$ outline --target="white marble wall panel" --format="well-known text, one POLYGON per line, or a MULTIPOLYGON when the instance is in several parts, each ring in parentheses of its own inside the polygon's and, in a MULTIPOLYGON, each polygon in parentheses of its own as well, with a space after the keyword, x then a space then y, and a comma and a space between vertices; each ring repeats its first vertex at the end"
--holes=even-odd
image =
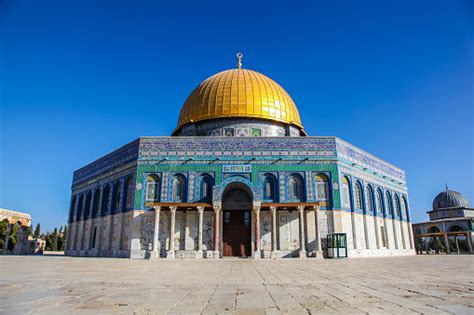
POLYGON ((315 212, 312 208, 312 207, 306 210, 305 211, 305 225, 306 229, 305 233, 306 243, 306 248, 308 256, 312 256, 315 254, 316 248, 316 229, 315 212))
POLYGON ((185 244, 184 249, 187 250, 194 250, 198 247, 196 245, 197 235, 197 227, 198 223, 197 218, 197 211, 186 211, 186 217, 185 238, 185 244))
POLYGON ((131 231, 130 226, 132 218, 132 212, 128 212, 123 215, 123 230, 120 249, 125 250, 130 250, 129 245, 130 241, 131 231))
POLYGON ((366 215, 367 227, 367 236, 369 244, 368 248, 371 249, 377 249, 376 234, 374 233, 376 233, 374 221, 375 218, 374 217, 370 215, 366 215))
POLYGON ((260 214, 260 219, 261 241, 261 250, 267 251, 271 251, 272 250, 271 246, 272 238, 271 232, 272 234, 272 216, 270 211, 261 211, 260 214))
POLYGON ((176 211, 175 236, 174 234, 175 250, 183 250, 185 247, 185 239, 186 219, 186 215, 184 211, 176 211))
POLYGON ((342 232, 346 233, 347 237, 347 241, 348 249, 353 249, 354 247, 354 243, 352 227, 352 221, 351 212, 341 211, 341 216, 343 228, 342 232))
POLYGON ((358 213, 355 213, 354 218, 355 222, 354 226, 356 231, 357 241, 356 239, 357 248, 360 249, 364 249, 366 248, 365 239, 364 222, 363 215, 358 213))
POLYGON ((112 250, 119 250, 120 248, 121 235, 122 223, 122 214, 117 214, 113 216, 112 227, 112 240, 111 245, 112 243, 112 250))
POLYGON ((169 249, 169 238, 170 216, 170 212, 165 210, 161 210, 160 212, 159 233, 159 239, 161 252, 160 255, 162 256, 166 255, 166 253, 169 249))
POLYGON ((110 218, 107 216, 103 217, 102 216, 101 229, 100 227, 101 232, 101 236, 99 240, 101 241, 100 251, 105 251, 109 249, 109 245, 110 233, 110 218))
POLYGON ((205 211, 203 214, 203 250, 213 250, 213 232, 214 216, 214 212, 212 211, 205 211))
POLYGON ((389 248, 391 249, 395 249, 395 242, 394 237, 392 220, 387 218, 386 221, 387 223, 386 228, 388 239, 389 248))

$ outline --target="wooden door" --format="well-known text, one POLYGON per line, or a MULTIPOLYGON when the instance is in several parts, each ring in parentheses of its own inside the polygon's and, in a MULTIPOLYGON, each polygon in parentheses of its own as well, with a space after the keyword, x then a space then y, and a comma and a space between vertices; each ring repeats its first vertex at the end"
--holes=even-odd
POLYGON ((223 227, 223 256, 229 256, 246 257, 250 256, 251 250, 250 246, 251 244, 251 239, 250 210, 228 210, 223 213, 224 218, 223 227))

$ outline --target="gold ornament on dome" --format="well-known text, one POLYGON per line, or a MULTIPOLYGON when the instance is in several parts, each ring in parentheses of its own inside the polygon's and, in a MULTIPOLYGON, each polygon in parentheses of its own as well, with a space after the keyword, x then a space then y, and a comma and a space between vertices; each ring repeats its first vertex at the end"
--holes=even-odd
POLYGON ((303 128, 298 111, 295 104, 287 92, 277 83, 263 74, 250 70, 242 69, 242 63, 243 53, 237 53, 238 62, 237 69, 232 69, 220 72, 203 81, 189 96, 186 101, 181 110, 178 123, 178 129, 186 124, 206 120, 220 118, 237 118, 235 117, 265 119, 294 125, 303 128))

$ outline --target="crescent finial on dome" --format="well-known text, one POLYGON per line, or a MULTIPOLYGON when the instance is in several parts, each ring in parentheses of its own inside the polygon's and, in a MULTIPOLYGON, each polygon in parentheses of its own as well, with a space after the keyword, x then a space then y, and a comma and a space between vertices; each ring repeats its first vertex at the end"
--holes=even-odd
POLYGON ((238 68, 239 70, 242 69, 242 61, 241 63, 243 56, 244 55, 240 52, 239 51, 236 55, 238 59, 238 68))

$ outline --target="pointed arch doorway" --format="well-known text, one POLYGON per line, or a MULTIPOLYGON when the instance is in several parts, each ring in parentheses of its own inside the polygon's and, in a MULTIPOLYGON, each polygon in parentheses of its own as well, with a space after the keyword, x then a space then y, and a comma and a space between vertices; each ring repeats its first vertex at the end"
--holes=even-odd
POLYGON ((222 246, 223 256, 246 257, 251 257, 251 220, 252 198, 252 194, 250 190, 245 184, 239 183, 234 183, 229 185, 225 190, 222 197, 223 221, 223 231, 222 246))

